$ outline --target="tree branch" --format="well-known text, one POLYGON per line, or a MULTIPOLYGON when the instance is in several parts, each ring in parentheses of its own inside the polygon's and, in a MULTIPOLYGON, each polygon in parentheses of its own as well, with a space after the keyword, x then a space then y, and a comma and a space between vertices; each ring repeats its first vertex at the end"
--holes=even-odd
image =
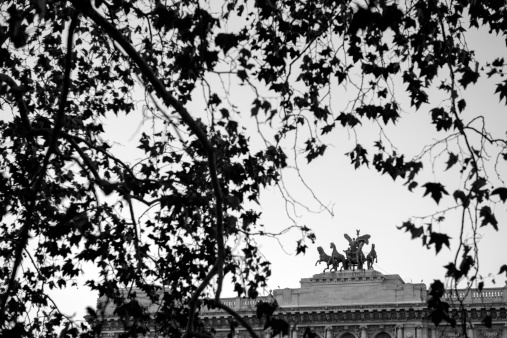
POLYGON ((5 308, 7 301, 14 286, 17 272, 22 261, 22 253, 27 244, 29 235, 32 225, 32 220, 38 194, 47 170, 51 153, 56 149, 58 134, 63 126, 63 119, 70 81, 70 75, 72 56, 72 45, 74 30, 77 25, 80 13, 76 12, 73 17, 70 25, 67 42, 67 52, 64 77, 58 114, 55 118, 55 123, 54 130, 51 142, 44 159, 43 165, 41 169, 31 185, 32 189, 31 197, 28 203, 25 223, 20 230, 20 234, 14 255, 14 262, 7 285, 6 291, 4 292, 0 301, 0 327, 3 326, 5 319, 5 308))
POLYGON ((223 266, 225 258, 225 254, 223 232, 223 198, 217 173, 215 148, 204 131, 180 102, 168 92, 163 84, 140 54, 139 54, 125 37, 109 22, 103 17, 92 7, 90 3, 86 5, 77 0, 72 0, 72 3, 78 8, 82 10, 84 14, 100 27, 117 43, 118 43, 139 68, 141 72, 153 87, 159 97, 161 97, 167 106, 172 106, 178 113, 184 122, 201 143, 207 155, 209 169, 215 197, 216 230, 217 252, 217 258, 213 267, 203 281, 199 286, 189 302, 189 317, 186 330, 187 335, 193 331, 193 325, 197 303, 202 292, 209 284, 212 278, 217 274, 219 275, 217 286, 216 298, 219 299, 223 277, 223 266))
POLYGON ((498 143, 503 143, 504 146, 507 146, 507 140, 499 139, 494 139, 489 136, 483 132, 480 131, 475 128, 468 125, 463 128, 465 129, 469 129, 475 132, 491 144, 498 143))
POLYGON ((138 271, 141 272, 142 270, 142 260, 139 245, 139 241, 140 241, 137 227, 137 223, 135 219, 135 216, 132 201, 130 197, 131 196, 124 196, 127 200, 134 230, 135 239, 134 237, 135 244, 136 258, 138 262, 138 271))

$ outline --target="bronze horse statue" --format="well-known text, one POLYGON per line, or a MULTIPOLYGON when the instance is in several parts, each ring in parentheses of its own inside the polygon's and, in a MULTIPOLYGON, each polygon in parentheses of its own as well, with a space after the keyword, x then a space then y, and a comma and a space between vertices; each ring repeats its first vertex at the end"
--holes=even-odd
POLYGON ((367 269, 369 270, 373 269, 373 262, 377 263, 377 255, 375 249, 375 244, 372 243, 372 247, 370 252, 366 257, 367 265, 367 269))
POLYGON ((343 269, 347 270, 348 268, 348 261, 346 257, 338 252, 334 243, 331 242, 329 247, 333 249, 331 256, 332 259, 336 262, 337 262, 337 266, 340 262, 342 265, 340 271, 344 270, 343 269))
POLYGON ((316 263, 315 266, 317 266, 317 264, 323 262, 327 264, 327 267, 323 270, 323 274, 329 268, 331 264, 336 272, 337 266, 337 265, 334 261, 330 255, 326 254, 321 246, 320 245, 317 249, 319 253, 319 258, 316 263))
POLYGON ((340 271, 353 269, 364 270, 364 263, 367 263, 367 269, 369 270, 373 269, 373 263, 377 261, 377 255, 375 249, 375 245, 373 244, 370 252, 366 257, 362 250, 364 246, 369 244, 370 234, 360 235, 360 230, 357 230, 357 238, 351 238, 348 234, 344 234, 345 239, 347 239, 349 243, 349 248, 343 252, 345 252, 345 256, 339 253, 334 243, 330 242, 330 248, 333 250, 331 255, 327 255, 321 246, 317 248, 319 255, 319 260, 316 261, 315 267, 318 263, 323 262, 327 264, 327 266, 322 273, 329 269, 336 272, 341 263, 340 271))

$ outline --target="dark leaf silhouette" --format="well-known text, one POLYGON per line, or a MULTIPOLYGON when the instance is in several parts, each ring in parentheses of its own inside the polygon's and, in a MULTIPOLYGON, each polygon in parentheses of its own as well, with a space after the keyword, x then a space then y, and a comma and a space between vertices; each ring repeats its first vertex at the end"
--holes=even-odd
POLYGON ((495 216, 492 212, 490 207, 488 206, 483 206, 481 209, 479 214, 482 219, 481 226, 485 226, 489 224, 491 224, 494 228, 494 229, 498 231, 498 221, 497 221, 495 216))
POLYGON ((361 7, 360 6, 354 15, 349 27, 349 32, 352 34, 356 34, 359 30, 363 30, 368 27, 368 25, 372 24, 376 21, 376 17, 380 15, 378 13, 374 13, 368 9, 361 7))
POLYGON ((435 249, 437 254, 439 253, 442 248, 443 245, 445 245, 449 248, 450 247, 450 243, 449 241, 450 237, 445 234, 433 232, 430 235, 430 239, 428 243, 428 245, 435 244, 435 249))
POLYGON ((97 318, 97 315, 95 310, 90 307, 87 307, 86 310, 88 314, 89 315, 93 317, 93 318, 97 318))
POLYGON ((338 122, 339 120, 342 125, 343 126, 347 126, 354 127, 359 124, 361 124, 360 120, 358 118, 351 114, 347 113, 340 113, 340 114, 336 119, 338 122))
POLYGON ((452 127, 453 120, 450 116, 448 112, 447 112, 442 108, 435 108, 431 110, 432 118, 433 122, 436 126, 437 131, 443 130, 447 131, 448 130, 452 127))
POLYGON ((413 240, 414 239, 417 238, 423 235, 424 231, 423 227, 416 227, 412 222, 408 221, 407 221, 402 224, 402 225, 397 228, 400 229, 405 229, 406 232, 410 232, 413 240))
POLYGON ((445 288, 443 284, 440 280, 433 280, 435 281, 431 284, 430 285, 429 291, 429 295, 435 298, 439 298, 443 297, 445 290, 445 288))
POLYGON ((505 265, 502 265, 498 274, 500 274, 505 273, 507 277, 507 265, 503 264, 505 265))
POLYGON ((361 165, 366 164, 368 167, 369 161, 367 157, 367 150, 364 148, 359 144, 357 144, 355 148, 350 152, 345 154, 350 157, 352 163, 357 170, 361 165))
POLYGON ((458 108, 459 111, 461 112, 465 109, 466 105, 466 101, 463 99, 462 99, 457 102, 458 108))
POLYGON ((447 265, 443 267, 445 267, 447 271, 446 273, 446 277, 451 277, 457 279, 461 278, 462 274, 456 267, 454 263, 453 264, 452 262, 447 265))
POLYGON ((290 329, 290 324, 286 322, 286 321, 282 319, 272 318, 270 322, 270 326, 273 331, 272 333, 273 337, 274 337, 280 334, 282 337, 285 336, 289 335, 290 329))
POLYGON ((451 152, 449 154, 449 158, 447 162, 446 163, 447 165, 446 170, 450 169, 453 166, 458 162, 458 156, 455 154, 451 152))
POLYGON ((492 326, 492 317, 489 315, 488 315, 484 317, 482 321, 482 324, 488 328, 491 328, 492 326))
POLYGON ((235 34, 229 33, 221 33, 217 35, 215 39, 215 43, 223 50, 225 55, 231 48, 232 48, 237 46, 238 42, 238 38, 235 34))
POLYGON ((422 186, 426 188, 424 195, 425 196, 431 193, 431 196, 437 203, 438 204, 443 194, 448 195, 448 194, 444 187, 441 183, 427 183, 422 186))
POLYGON ((505 187, 501 187, 494 189, 491 193, 491 195, 498 195, 503 202, 506 202, 507 200, 507 188, 505 187))
POLYGON ((418 183, 414 181, 413 181, 409 183, 408 187, 409 191, 411 191, 412 192, 414 188, 416 188, 418 185, 418 183))
POLYGON ((504 98, 506 102, 505 102, 507 105, 507 80, 504 81, 504 82, 497 84, 497 89, 496 87, 495 93, 499 93, 500 101, 502 101, 504 98))
POLYGON ((309 247, 301 240, 298 240, 296 244, 297 244, 296 251, 296 255, 303 254, 307 251, 305 250, 309 247))
POLYGON ((239 283, 235 283, 234 291, 237 292, 239 298, 244 293, 244 289, 239 283))
POLYGON ((479 78, 479 73, 474 71, 468 67, 466 67, 461 71, 463 72, 462 79, 458 80, 461 85, 466 89, 467 86, 471 83, 476 83, 478 78, 479 78))
MULTIPOLYGON (((439 280, 435 280, 430 286, 429 293, 429 297, 427 303, 429 311, 428 318, 437 326, 443 321, 448 322, 452 327, 456 327, 456 320, 450 317, 449 314, 450 305, 448 303, 441 300, 445 292, 444 284, 439 280)), ((453 266, 451 269, 455 269, 453 266)))
POLYGON ((261 301, 256 304, 256 315, 258 319, 265 317, 267 322, 269 322, 270 321, 273 314, 278 307, 278 305, 276 301, 271 302, 267 302, 261 301))
POLYGON ((456 190, 453 194, 453 196, 456 201, 460 200, 464 208, 468 207, 469 203, 469 199, 464 192, 460 190, 456 190))

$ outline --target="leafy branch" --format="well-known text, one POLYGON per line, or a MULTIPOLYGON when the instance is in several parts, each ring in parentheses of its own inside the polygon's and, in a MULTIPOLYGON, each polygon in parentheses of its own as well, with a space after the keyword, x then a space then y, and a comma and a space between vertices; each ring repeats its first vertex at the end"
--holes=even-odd
POLYGON ((216 238, 218 250, 216 262, 208 273, 192 296, 189 305, 190 308, 188 322, 186 331, 189 336, 193 334, 194 319, 197 303, 201 294, 211 281, 214 276, 218 274, 218 278, 216 294, 216 301, 219 303, 223 280, 223 267, 225 255, 223 236, 223 198, 217 173, 216 162, 216 154, 213 146, 205 133, 182 104, 166 91, 165 86, 157 77, 145 61, 135 50, 124 36, 111 24, 106 20, 89 5, 83 13, 92 20, 105 31, 120 45, 140 69, 142 73, 147 79, 156 91, 158 96, 162 98, 167 106, 171 106, 179 113, 182 119, 197 137, 205 149, 208 159, 208 165, 215 196, 216 234, 216 238))
MULTIPOLYGON (((69 29, 67 43, 67 53, 65 65, 65 70, 61 93, 58 113, 55 118, 52 138, 45 156, 42 168, 40 168, 31 185, 32 192, 31 197, 28 202, 27 211, 27 218, 25 223, 21 228, 14 255, 14 262, 10 273, 10 277, 5 291, 0 299, 0 327, 4 325, 5 317, 5 308, 9 297, 12 290, 19 267, 22 261, 22 253, 26 247, 33 220, 37 198, 41 186, 45 177, 49 162, 50 155, 57 149, 58 135, 63 125, 63 119, 65 115, 66 102, 69 90, 70 82, 70 73, 72 65, 72 45, 74 36, 74 32, 79 20, 78 14, 74 14, 69 29)), ((26 111, 22 103, 21 115, 26 117, 26 111)))

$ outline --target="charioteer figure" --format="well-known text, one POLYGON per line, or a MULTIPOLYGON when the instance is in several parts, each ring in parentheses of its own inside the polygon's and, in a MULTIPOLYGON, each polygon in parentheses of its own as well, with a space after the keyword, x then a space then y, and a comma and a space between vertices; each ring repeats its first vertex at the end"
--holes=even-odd
POLYGON ((367 234, 360 236, 360 230, 356 230, 357 234, 357 238, 352 239, 348 234, 344 234, 344 237, 348 240, 349 244, 349 249, 344 251, 349 262, 349 266, 352 266, 353 271, 356 266, 358 270, 362 270, 363 266, 366 261, 366 258, 362 250, 363 244, 369 245, 369 240, 371 236, 367 234))

